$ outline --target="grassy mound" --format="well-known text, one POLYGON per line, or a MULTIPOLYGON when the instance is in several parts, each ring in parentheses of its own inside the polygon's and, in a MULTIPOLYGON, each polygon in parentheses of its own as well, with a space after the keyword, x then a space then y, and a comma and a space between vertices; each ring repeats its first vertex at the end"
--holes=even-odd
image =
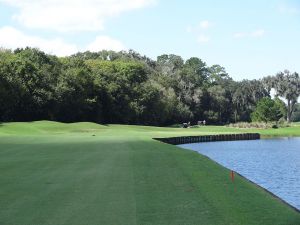
POLYGON ((62 134, 74 132, 96 132, 103 131, 106 127, 102 125, 97 124, 88 122, 70 123, 64 123, 49 121, 36 121, 34 122, 22 122, 4 123, 0 124, 0 134, 23 135, 39 135, 43 134, 47 135, 56 134, 62 134))

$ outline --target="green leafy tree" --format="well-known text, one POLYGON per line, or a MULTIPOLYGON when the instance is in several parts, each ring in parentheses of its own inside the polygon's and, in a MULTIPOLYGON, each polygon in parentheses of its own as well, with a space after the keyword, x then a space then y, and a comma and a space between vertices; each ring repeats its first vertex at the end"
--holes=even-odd
POLYGON ((210 109, 206 115, 208 116, 208 122, 219 123, 217 122, 222 123, 224 118, 223 115, 226 111, 227 106, 228 108, 229 101, 227 97, 226 96, 226 91, 223 87, 219 85, 214 85, 216 86, 213 86, 208 89, 209 99, 209 103, 210 109))
POLYGON ((277 118, 285 120, 285 119, 287 115, 287 107, 285 103, 280 98, 276 97, 275 96, 274 103, 275 101, 275 106, 274 106, 277 113, 277 118))
POLYGON ((56 99, 56 114, 57 118, 61 121, 69 122, 76 121, 95 121, 89 116, 91 116, 95 102, 94 88, 94 78, 89 68, 82 59, 75 58, 65 58, 61 60, 63 66, 60 78, 57 87, 55 91, 56 99))
POLYGON ((255 111, 251 114, 251 118, 253 122, 266 122, 277 121, 284 116, 283 107, 284 109, 284 103, 279 99, 272 100, 272 99, 268 97, 264 97, 258 102, 255 111))
POLYGON ((291 119, 292 122, 300 122, 300 104, 298 103, 295 104, 295 109, 291 119))
POLYGON ((231 79, 226 71, 224 67, 221 66, 216 64, 217 65, 214 65, 209 68, 208 67, 209 73, 209 78, 208 76, 209 83, 214 85, 215 84, 219 84, 224 83, 224 81, 231 79))
POLYGON ((46 54, 38 49, 27 48, 23 49, 16 49, 13 55, 3 60, 0 70, 2 73, 3 84, 5 84, 8 93, 13 91, 14 103, 13 110, 11 107, 10 115, 14 117, 14 120, 37 120, 50 117, 52 107, 55 100, 54 94, 60 72, 60 64, 57 57, 46 54))
POLYGON ((11 121, 15 120, 19 102, 22 100, 22 89, 20 81, 15 77, 14 68, 15 56, 10 50, 1 49, 0 52, 0 121, 11 121))
POLYGON ((86 62, 91 69, 97 85, 96 94, 97 95, 98 105, 102 104, 103 115, 107 123, 139 123, 139 119, 145 107, 143 104, 142 97, 144 84, 148 79, 148 74, 145 65, 139 62, 109 61, 90 60, 86 62))
POLYGON ((235 122, 240 121, 250 121, 251 117, 251 113, 255 110, 256 105, 259 100, 265 97, 270 97, 269 92, 269 91, 264 85, 264 83, 258 80, 243 80, 243 81, 236 83, 235 87, 234 88, 235 90, 232 97, 233 109, 234 116, 235 120, 235 122))
POLYGON ((295 72, 293 73, 287 70, 280 72, 274 76, 270 76, 265 78, 264 81, 266 85, 269 89, 274 88, 276 92, 276 96, 279 96, 285 98, 287 102, 287 121, 291 123, 291 118, 294 111, 295 110, 295 106, 300 95, 300 79, 299 74, 295 72))
MULTIPOLYGON (((194 57, 184 61, 181 56, 164 54, 153 60, 132 50, 119 52, 111 51, 89 52, 80 52, 72 56, 59 58, 34 48, 12 50, 0 49, 0 121, 25 121, 47 119, 69 122, 84 121, 92 121, 100 123, 116 123, 158 125, 166 125, 191 121, 206 120, 212 123, 224 124, 233 121, 250 121, 250 115, 255 109, 256 104, 262 97, 269 97, 270 85, 275 86, 274 79, 270 79, 270 83, 257 80, 234 82, 223 67, 219 65, 208 66, 201 59, 194 57)), ((297 96, 297 75, 290 75, 288 81, 288 94, 284 94, 283 87, 277 88, 278 95, 291 99, 288 108, 292 108, 297 96)), ((282 109, 278 114, 284 114, 284 102, 275 99, 275 103, 282 109)))

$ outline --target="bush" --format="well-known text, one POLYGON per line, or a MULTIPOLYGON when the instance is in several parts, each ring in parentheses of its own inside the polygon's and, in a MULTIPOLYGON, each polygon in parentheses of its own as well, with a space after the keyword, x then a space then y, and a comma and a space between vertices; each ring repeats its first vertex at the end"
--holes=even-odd
POLYGON ((237 123, 229 124, 229 127, 239 128, 243 128, 247 129, 252 128, 264 129, 273 128, 271 127, 275 124, 273 123, 257 122, 250 122, 252 123, 244 122, 239 122, 241 123, 237 123))
POLYGON ((251 118, 252 122, 265 122, 265 123, 273 121, 277 121, 281 118, 285 116, 286 109, 284 104, 278 97, 274 100, 268 97, 263 97, 257 104, 255 111, 251 114, 251 118))
POLYGON ((283 119, 282 119, 278 121, 280 122, 267 122, 269 123, 261 122, 250 122, 252 123, 245 122, 233 123, 228 125, 228 127, 239 128, 243 128, 248 129, 252 128, 261 129, 268 129, 272 128, 276 129, 279 128, 288 127, 291 125, 288 123, 283 119))

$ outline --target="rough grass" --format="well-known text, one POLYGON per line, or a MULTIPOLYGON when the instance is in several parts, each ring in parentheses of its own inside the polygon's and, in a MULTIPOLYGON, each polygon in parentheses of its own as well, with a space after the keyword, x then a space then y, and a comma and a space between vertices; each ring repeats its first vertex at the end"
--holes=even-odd
MULTIPOLYGON (((231 181, 228 170, 199 154, 155 141, 150 138, 157 137, 242 132, 255 132, 255 130, 243 130, 232 128, 209 126, 192 129, 115 125, 104 126, 91 123, 66 124, 46 121, 27 123, 9 123, 0 125, 0 224, 7 225, 51 225, 96 225, 100 224, 111 225, 192 225, 229 224, 236 225, 249 224, 278 225, 300 224, 300 214, 266 192, 238 176, 233 184, 231 181)), ((286 135, 300 135, 299 126, 274 130, 259 130, 266 135, 286 135)))

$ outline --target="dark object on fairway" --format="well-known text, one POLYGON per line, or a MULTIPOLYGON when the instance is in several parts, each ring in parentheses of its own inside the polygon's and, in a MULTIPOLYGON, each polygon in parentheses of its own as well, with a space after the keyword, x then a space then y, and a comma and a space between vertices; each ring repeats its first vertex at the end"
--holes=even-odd
POLYGON ((189 128, 191 125, 191 123, 189 122, 187 123, 183 123, 183 128, 189 128))
POLYGON ((94 133, 92 136, 96 136, 94 133))
POLYGON ((206 123, 206 120, 202 120, 204 121, 198 121, 197 123, 199 126, 204 125, 205 127, 206 123))

